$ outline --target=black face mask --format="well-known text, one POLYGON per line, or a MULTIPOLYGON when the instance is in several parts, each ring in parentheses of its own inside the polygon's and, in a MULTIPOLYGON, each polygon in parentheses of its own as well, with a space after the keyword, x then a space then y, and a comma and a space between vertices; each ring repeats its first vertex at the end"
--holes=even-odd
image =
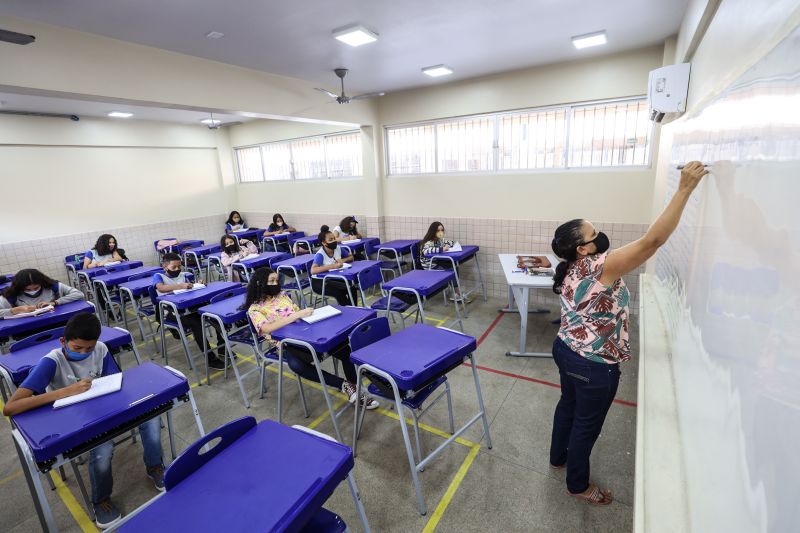
POLYGON ((597 249, 596 254, 601 254, 607 252, 610 246, 610 240, 604 232, 598 232, 597 236, 593 239, 583 244, 594 243, 597 249))
POLYGON ((180 275, 181 271, 182 270, 165 270, 166 275, 170 278, 176 278, 180 275))
POLYGON ((332 251, 336 249, 338 245, 338 242, 334 241, 330 243, 325 243, 325 246, 332 251))
POLYGON ((279 284, 272 285, 274 284, 269 284, 265 286, 264 292, 265 294, 271 297, 277 296, 280 292, 281 288, 279 284))
POLYGON ((238 249, 236 245, 231 245, 226 247, 225 246, 225 250, 230 256, 238 251, 238 249))

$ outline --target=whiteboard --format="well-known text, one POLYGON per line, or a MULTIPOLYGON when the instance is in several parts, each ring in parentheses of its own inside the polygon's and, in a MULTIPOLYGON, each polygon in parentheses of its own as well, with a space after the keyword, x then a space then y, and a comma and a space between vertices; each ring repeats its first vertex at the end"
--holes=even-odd
POLYGON ((662 290, 658 304, 669 333, 683 465, 685 471, 691 531, 700 532, 800 531, 800 31, 796 31, 721 94, 681 124, 676 123, 668 183, 668 199, 676 187, 680 175, 675 165, 694 159, 712 163, 712 173, 693 195, 678 230, 656 256, 654 272, 662 290))

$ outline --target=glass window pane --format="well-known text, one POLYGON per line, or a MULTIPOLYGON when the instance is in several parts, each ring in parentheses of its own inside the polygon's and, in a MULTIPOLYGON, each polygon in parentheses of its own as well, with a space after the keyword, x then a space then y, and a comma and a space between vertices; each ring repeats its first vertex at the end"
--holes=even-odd
POLYGON ((272 143, 266 144, 261 146, 265 177, 266 181, 288 180, 292 179, 291 153, 289 143, 284 142, 272 143))
POLYGON ((642 165, 649 165, 651 127, 646 99, 640 100, 575 107, 573 111, 570 139, 569 167, 604 167, 642 165))
POLYGON ((325 138, 325 149, 327 157, 327 165, 328 177, 334 178, 339 177, 363 176, 362 165, 362 157, 361 136, 360 132, 346 134, 329 136, 325 138))
POLYGON ((327 178, 327 173, 325 155, 325 140, 322 136, 291 141, 291 145, 292 157, 295 179, 327 178))
POLYGON ((499 153, 499 170, 515 170, 549 168, 563 168, 565 163, 566 119, 567 114, 566 109, 553 109, 537 112, 533 111, 504 115, 500 116, 498 141, 499 153))
POLYGON ((260 149, 257 145, 257 147, 239 148, 235 150, 239 172, 239 176, 240 182, 256 182, 264 180, 260 149))
POLYGON ((490 170, 493 168, 494 117, 481 117, 473 119, 468 119, 436 124, 437 153, 438 173, 490 170))
POLYGON ((386 146, 388 166, 387 171, 389 175, 432 173, 436 171, 435 154, 435 130, 432 124, 413 127, 392 128, 386 130, 386 146))

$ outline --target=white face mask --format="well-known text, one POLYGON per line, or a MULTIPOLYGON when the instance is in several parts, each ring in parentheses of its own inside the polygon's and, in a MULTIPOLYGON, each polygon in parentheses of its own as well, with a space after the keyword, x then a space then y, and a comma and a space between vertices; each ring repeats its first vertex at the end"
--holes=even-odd
POLYGON ((33 291, 24 290, 23 292, 28 296, 32 297, 36 297, 40 295, 42 291, 41 287, 39 290, 33 291))

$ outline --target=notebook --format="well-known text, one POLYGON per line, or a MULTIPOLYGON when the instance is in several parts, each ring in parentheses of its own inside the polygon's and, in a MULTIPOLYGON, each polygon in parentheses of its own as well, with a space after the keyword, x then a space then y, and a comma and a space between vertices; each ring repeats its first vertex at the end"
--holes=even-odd
POLYGON ((206 287, 204 284, 200 283, 195 283, 191 289, 179 289, 172 291, 172 294, 180 294, 188 292, 195 290, 202 289, 206 287))
POLYGON ((449 248, 448 252, 459 252, 463 251, 461 244, 459 242, 455 242, 453 246, 449 248))
POLYGON ((121 261, 113 261, 111 262, 106 263, 102 266, 113 266, 117 265, 121 263, 121 261))
POLYGON ((31 317, 38 316, 45 313, 50 312, 54 310, 54 306, 48 306, 29 312, 15 314, 11 314, 4 317, 6 319, 13 319, 31 317))
POLYGON ((341 311, 329 305, 314 310, 312 315, 308 317, 301 319, 307 323, 313 323, 341 314, 341 311))
POLYGON ((343 263, 342 267, 335 269, 331 269, 330 271, 332 272, 349 269, 350 267, 351 269, 353 265, 350 263, 343 263))
POLYGON ((353 239, 349 240, 346 240, 341 242, 341 244, 346 245, 353 244, 361 242, 361 239, 353 239))
POLYGON ((82 393, 57 400, 53 403, 53 408, 56 409, 67 406, 94 398, 106 395, 121 390, 123 373, 116 373, 108 376, 97 378, 92 380, 90 389, 82 393))

